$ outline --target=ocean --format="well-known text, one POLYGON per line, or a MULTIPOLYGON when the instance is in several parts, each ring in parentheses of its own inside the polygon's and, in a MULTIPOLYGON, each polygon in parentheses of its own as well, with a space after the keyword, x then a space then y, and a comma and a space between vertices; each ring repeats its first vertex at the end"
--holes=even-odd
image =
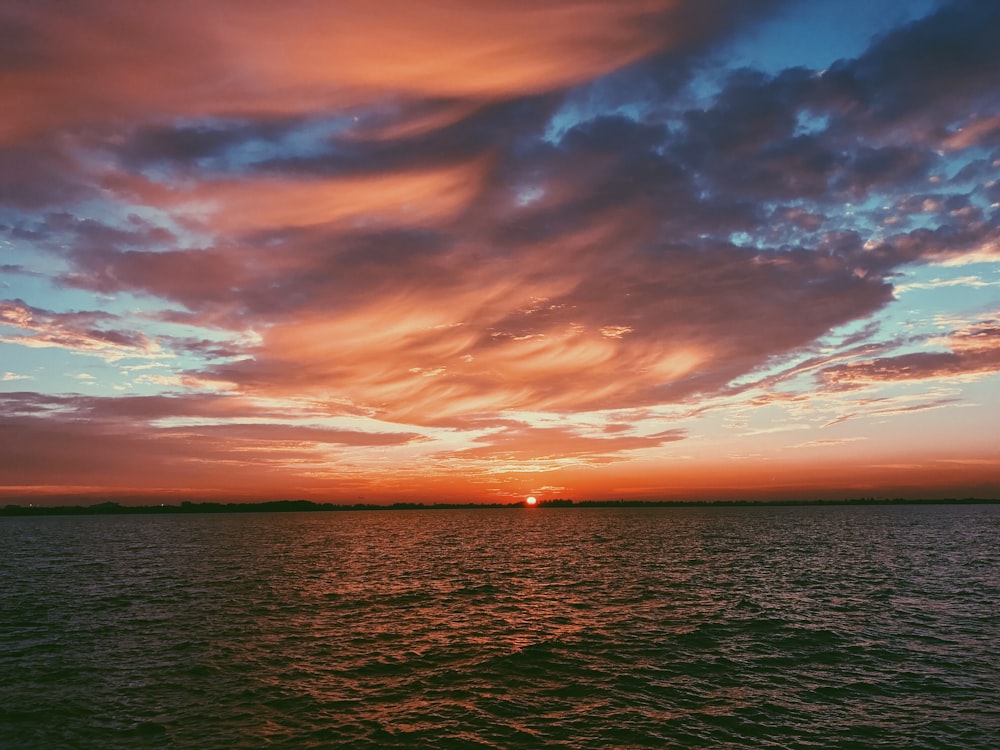
POLYGON ((220 748, 999 748, 1000 739, 1000 506, 908 506, 561 508, 87 517, 0 518, 0 748, 220 748))

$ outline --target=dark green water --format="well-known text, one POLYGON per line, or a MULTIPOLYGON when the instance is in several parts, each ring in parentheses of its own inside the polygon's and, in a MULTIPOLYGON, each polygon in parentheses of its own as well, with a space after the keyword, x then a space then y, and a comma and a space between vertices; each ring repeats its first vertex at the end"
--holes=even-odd
POLYGON ((187 516, 9 518, 0 520, 0 748, 531 748, 998 748, 1000 740, 1000 506, 912 507, 530 509, 187 516))

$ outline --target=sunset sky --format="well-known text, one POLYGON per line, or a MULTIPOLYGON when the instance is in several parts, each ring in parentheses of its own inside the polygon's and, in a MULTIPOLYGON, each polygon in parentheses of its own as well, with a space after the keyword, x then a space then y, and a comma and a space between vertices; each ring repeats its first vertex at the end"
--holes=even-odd
POLYGON ((513 501, 526 497, 679 499, 1000 496, 1000 3, 987 0, 475 0, 264 0, 141 2, 9 0, 0 14, 0 501, 298 499, 325 501, 513 501))

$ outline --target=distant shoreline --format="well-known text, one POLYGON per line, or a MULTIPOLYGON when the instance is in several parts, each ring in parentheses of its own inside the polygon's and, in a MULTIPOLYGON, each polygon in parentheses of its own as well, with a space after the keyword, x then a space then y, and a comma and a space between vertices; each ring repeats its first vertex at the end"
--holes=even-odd
MULTIPOLYGON (((8 504, 0 508, 0 516, 60 516, 121 515, 154 515, 301 512, 383 511, 400 510, 429 510, 525 508, 525 503, 521 501, 508 503, 445 503, 399 502, 386 504, 360 503, 349 504, 321 503, 304 500, 284 500, 280 501, 222 503, 184 501, 179 504, 125 505, 115 502, 106 502, 85 506, 45 506, 8 504)), ((1000 499, 976 498, 942 499, 870 498, 835 500, 594 500, 576 501, 568 499, 542 500, 535 508, 680 507, 782 507, 884 505, 969 505, 1000 504, 1000 499)))

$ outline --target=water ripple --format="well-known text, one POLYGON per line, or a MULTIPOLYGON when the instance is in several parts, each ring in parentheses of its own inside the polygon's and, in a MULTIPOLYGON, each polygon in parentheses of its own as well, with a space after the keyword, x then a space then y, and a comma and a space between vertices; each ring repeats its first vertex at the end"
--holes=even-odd
POLYGON ((998 748, 998 602, 1000 598, 1000 509, 992 506, 922 507, 499 510, 222 516, 10 518, 0 525, 0 748, 291 748, 364 747, 765 748, 998 748))

